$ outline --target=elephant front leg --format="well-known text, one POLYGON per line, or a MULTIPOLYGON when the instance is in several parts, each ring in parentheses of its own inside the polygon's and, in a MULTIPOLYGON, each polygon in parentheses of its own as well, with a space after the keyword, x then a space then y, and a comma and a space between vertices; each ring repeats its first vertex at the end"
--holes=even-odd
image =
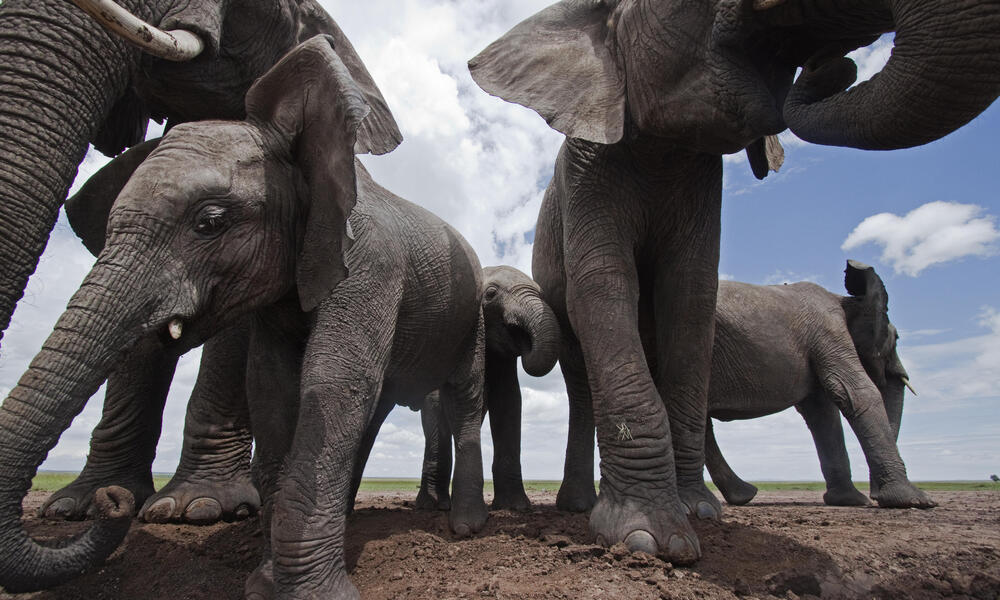
POLYGON ((420 489, 415 502, 417 508, 425 510, 451 510, 450 488, 452 465, 452 434, 440 405, 440 393, 435 391, 427 396, 423 407, 420 412, 422 428, 425 438, 425 445, 420 489))
POLYGON ((638 283, 634 264, 624 262, 632 257, 631 251, 611 252, 599 261, 601 268, 586 269, 568 263, 567 303, 573 328, 581 343, 589 377, 601 464, 600 492, 590 517, 590 527, 600 544, 609 546, 623 541, 630 550, 664 554, 668 560, 680 564, 693 562, 700 557, 700 546, 679 498, 670 428, 666 409, 654 385, 641 343, 638 328, 638 283))
POLYGON ((494 448, 493 473, 494 492, 493 509, 509 509, 517 511, 526 511, 532 506, 524 490, 520 459, 521 451, 521 397, 517 371, 517 357, 506 357, 487 352, 486 361, 486 376, 488 413, 494 448))
POLYGON ((246 368, 249 325, 244 321, 211 338, 204 347, 198 378, 188 404, 180 464, 170 482, 146 501, 140 512, 140 518, 148 522, 181 522, 206 525, 221 520, 243 520, 256 513, 261 505, 259 495, 251 480, 250 467, 252 441, 246 395, 246 368))
POLYGON ((836 405, 821 392, 810 396, 795 407, 806 422, 814 441, 827 489, 823 496, 825 504, 835 506, 867 506, 871 504, 867 496, 856 489, 851 478, 851 469, 839 412, 836 405))
POLYGON ((163 409, 178 357, 165 351, 157 341, 150 339, 138 344, 121 367, 111 375, 108 381, 102 418, 92 435, 90 449, 85 467, 75 481, 51 495, 39 510, 39 514, 49 518, 77 520, 91 517, 94 511, 93 502, 94 492, 99 488, 115 485, 130 490, 139 506, 154 492, 151 469, 161 429, 163 409))
POLYGON ((594 484, 594 474, 595 430, 592 399, 583 354, 577 339, 568 334, 569 326, 563 326, 563 341, 559 362, 566 386, 569 402, 569 421, 563 480, 557 494, 556 505, 559 510, 574 512, 585 512, 592 509, 598 500, 594 484))

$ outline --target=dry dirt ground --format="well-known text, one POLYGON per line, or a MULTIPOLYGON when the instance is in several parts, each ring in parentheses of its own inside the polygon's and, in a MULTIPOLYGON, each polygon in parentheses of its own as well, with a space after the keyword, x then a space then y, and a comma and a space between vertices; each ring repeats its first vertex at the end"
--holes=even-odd
MULTIPOLYGON (((678 568, 647 554, 628 555, 621 546, 605 549, 591 544, 586 516, 556 512, 553 493, 531 494, 535 507, 530 513, 492 512, 485 530, 469 540, 454 540, 448 531, 446 514, 413 510, 413 493, 366 493, 359 500, 358 509, 349 521, 347 557, 352 578, 364 599, 533 598, 671 599, 720 598, 967 598, 1000 599, 1000 492, 932 492, 940 507, 928 511, 825 507, 818 492, 762 492, 750 506, 727 507, 723 522, 696 524, 705 557, 692 568, 678 568)), ((101 569, 57 589, 16 598, 47 599, 241 599, 244 578, 258 563, 260 535, 257 519, 205 527, 134 524, 126 542, 101 569)), ((85 527, 78 523, 51 523, 28 517, 27 528, 38 538, 64 537, 85 527)), ((25 514, 32 515, 46 494, 34 492, 25 502, 25 514)))

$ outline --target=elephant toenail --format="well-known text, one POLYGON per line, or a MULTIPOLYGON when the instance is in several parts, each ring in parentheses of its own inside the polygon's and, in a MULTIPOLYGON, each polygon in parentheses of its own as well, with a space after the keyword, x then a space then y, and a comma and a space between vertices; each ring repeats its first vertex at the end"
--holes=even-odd
POLYGON ((596 544, 601 546, 603 547, 607 547, 611 546, 606 542, 606 540, 603 535, 599 534, 596 537, 596 544))
POLYGON ((235 510, 235 517, 239 520, 247 519, 250 515, 250 509, 246 504, 242 504, 235 510))
POLYGON ((644 552, 653 555, 657 554, 657 544, 655 539, 649 532, 642 530, 636 530, 629 534, 624 541, 625 546, 632 552, 644 552))
POLYGON ((165 523, 170 521, 176 507, 176 501, 170 497, 166 497, 158 500, 151 505, 145 512, 142 517, 146 522, 155 523, 165 523))
POLYGON ((44 516, 48 518, 64 519, 69 517, 72 513, 76 505, 76 501, 72 498, 64 497, 55 501, 46 508, 44 516))
POLYGON ((714 519, 718 516, 714 507, 709 502, 704 501, 697 502, 696 513, 699 519, 714 519))
POLYGON ((668 544, 667 552, 671 561, 677 564, 686 564, 694 562, 699 558, 700 552, 696 544, 692 543, 692 541, 684 536, 675 534, 670 537, 668 544))
POLYGON ((194 500, 190 503, 184 513, 184 520, 189 523, 200 524, 212 523, 218 521, 222 515, 222 507, 220 503, 213 498, 202 497, 194 500))
POLYGON ((456 537, 463 538, 467 537, 471 535, 471 531, 470 527, 466 524, 462 523, 455 526, 454 531, 456 537))

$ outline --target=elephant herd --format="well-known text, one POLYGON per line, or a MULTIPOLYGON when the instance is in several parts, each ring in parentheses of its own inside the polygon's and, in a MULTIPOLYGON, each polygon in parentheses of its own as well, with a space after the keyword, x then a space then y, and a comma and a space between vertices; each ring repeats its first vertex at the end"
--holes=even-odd
POLYGON ((397 403, 421 410, 427 444, 418 505, 446 509, 455 535, 472 535, 487 521, 479 430, 488 413, 494 437, 495 508, 529 509, 519 470, 521 410, 516 361, 531 375, 543 375, 560 363, 570 401, 568 441, 559 509, 590 512, 590 530, 599 543, 654 553, 680 565, 698 560, 702 549, 688 518, 718 519, 722 508, 703 480, 705 466, 729 503, 746 503, 757 491, 729 468, 716 443, 710 421, 754 418, 795 406, 814 437, 831 505, 864 505, 870 501, 852 485, 840 414, 856 433, 869 466, 872 498, 882 507, 931 507, 935 503, 910 483, 896 445, 908 376, 899 359, 883 282, 870 266, 848 262, 844 297, 810 284, 759 286, 718 280, 723 154, 746 150, 754 174, 763 179, 780 159, 775 136, 787 128, 811 143, 886 150, 921 145, 954 131, 988 108, 1000 92, 1000 4, 980 1, 834 0, 562 0, 520 23, 468 62, 473 78, 486 92, 533 109, 565 137, 536 224, 531 278, 509 267, 482 268, 470 245, 442 219, 378 186, 355 155, 390 153, 403 139, 385 100, 349 40, 316 0, 121 0, 2 0, 0 18, 0 329, 6 329, 64 202, 71 225, 97 260, 36 358, 0 407, 0 588, 17 593, 59 585, 98 565, 119 546, 135 513, 147 521, 201 523, 262 513, 262 561, 246 582, 246 598, 357 597, 344 563, 344 524, 380 426, 397 403), (95 521, 81 537, 55 545, 32 540, 21 525, 22 501, 39 466, 89 399, 106 380, 108 394, 83 472, 42 506, 43 516, 95 521), (179 355, 204 343, 202 365, 188 408, 181 462, 170 484, 155 493, 150 472, 168 389, 179 355), (856 65, 844 56, 889 32, 897 34, 893 55, 880 75, 855 87, 856 65), (90 143, 114 159, 67 201, 68 188, 90 143), (143 142, 150 119, 167 124, 165 137, 143 142), (594 487, 595 431, 600 460, 599 494, 594 487))

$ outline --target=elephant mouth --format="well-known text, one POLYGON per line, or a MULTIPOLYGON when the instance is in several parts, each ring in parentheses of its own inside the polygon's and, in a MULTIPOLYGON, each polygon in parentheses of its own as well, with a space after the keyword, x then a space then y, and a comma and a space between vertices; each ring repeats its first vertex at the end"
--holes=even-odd
POLYGON ((508 332, 515 346, 517 355, 523 356, 530 353, 533 347, 532 338, 528 331, 520 326, 514 325, 509 327, 508 332))

